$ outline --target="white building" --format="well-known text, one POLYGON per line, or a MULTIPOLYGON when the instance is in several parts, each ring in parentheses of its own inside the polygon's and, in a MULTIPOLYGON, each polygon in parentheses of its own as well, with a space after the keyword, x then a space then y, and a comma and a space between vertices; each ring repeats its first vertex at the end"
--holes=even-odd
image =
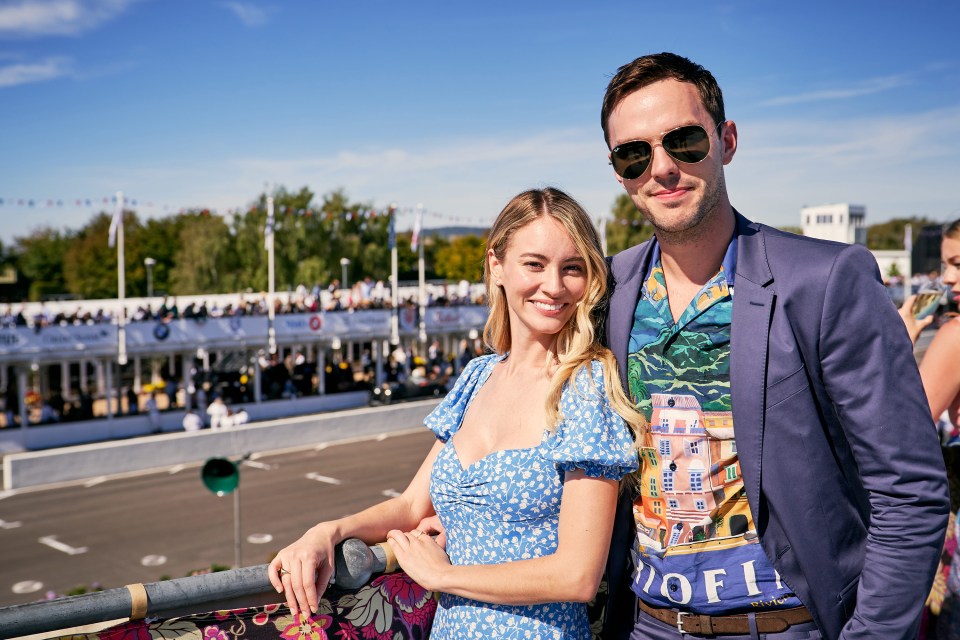
POLYGON ((866 225, 865 221, 866 211, 866 206, 843 203, 808 207, 801 208, 801 224, 804 236, 852 244, 866 245, 866 225))

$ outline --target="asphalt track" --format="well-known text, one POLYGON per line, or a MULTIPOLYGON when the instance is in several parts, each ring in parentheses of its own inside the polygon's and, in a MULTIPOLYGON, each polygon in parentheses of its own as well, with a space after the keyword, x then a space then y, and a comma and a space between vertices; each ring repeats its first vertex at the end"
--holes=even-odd
MULTIPOLYGON (((190 571, 217 565, 234 565, 234 496, 217 497, 206 489, 200 479, 200 465, 183 465, 149 473, 103 477, 57 486, 0 493, 0 607, 43 599, 49 591, 60 596, 79 586, 108 588, 186 576, 190 571)), ((403 490, 416 471, 435 438, 423 427, 366 439, 254 456, 240 467, 241 566, 267 563, 273 554, 318 521, 339 517, 364 508, 403 490)))

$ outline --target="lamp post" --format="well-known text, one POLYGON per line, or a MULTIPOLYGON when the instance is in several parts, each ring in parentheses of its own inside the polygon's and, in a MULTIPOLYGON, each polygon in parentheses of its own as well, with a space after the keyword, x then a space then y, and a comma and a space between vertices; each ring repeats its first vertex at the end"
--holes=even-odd
POLYGON ((153 291, 152 270, 156 263, 156 260, 150 257, 146 257, 144 261, 147 273, 147 297, 152 299, 153 295, 153 291))
POLYGON ((340 259, 340 263, 342 270, 341 288, 345 289, 349 289, 348 276, 348 268, 351 262, 348 258, 344 257, 340 259))

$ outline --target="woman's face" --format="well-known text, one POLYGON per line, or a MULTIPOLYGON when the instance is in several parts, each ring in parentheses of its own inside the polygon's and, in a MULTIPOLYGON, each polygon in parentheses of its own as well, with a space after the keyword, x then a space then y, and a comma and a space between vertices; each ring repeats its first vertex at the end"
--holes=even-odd
POLYGON ((952 293, 956 296, 960 295, 960 239, 948 237, 944 236, 941 247, 941 257, 943 264, 943 272, 942 279, 943 283, 951 288, 952 293))
POLYGON ((587 288, 587 264, 562 224, 550 216, 541 216, 513 233, 502 261, 498 260, 491 250, 487 253, 493 281, 502 285, 508 308, 513 340, 526 339, 538 341, 555 336, 570 320, 587 288))

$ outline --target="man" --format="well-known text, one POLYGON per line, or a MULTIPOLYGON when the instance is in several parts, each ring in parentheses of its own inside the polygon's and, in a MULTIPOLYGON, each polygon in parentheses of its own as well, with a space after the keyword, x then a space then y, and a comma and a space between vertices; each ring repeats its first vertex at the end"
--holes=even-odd
POLYGON ((610 589, 605 638, 914 638, 943 540, 949 508, 939 445, 906 332, 881 283, 875 259, 863 248, 793 236, 747 220, 730 205, 722 171, 737 151, 737 126, 725 117, 721 92, 710 72, 678 55, 647 55, 621 68, 608 85, 602 109, 602 124, 616 176, 655 232, 655 237, 612 258, 613 291, 606 330, 629 392, 650 420, 650 434, 641 453, 644 468, 637 488, 623 493, 607 568, 610 589))
POLYGON ((192 408, 188 408, 182 421, 182 426, 184 430, 189 432, 202 430, 204 424, 202 419, 192 408))

